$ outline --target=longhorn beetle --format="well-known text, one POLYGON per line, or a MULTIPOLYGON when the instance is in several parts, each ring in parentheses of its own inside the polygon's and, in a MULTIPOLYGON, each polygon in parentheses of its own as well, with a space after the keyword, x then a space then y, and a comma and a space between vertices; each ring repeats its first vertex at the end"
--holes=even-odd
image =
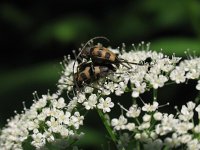
POLYGON ((111 73, 115 71, 115 68, 111 65, 110 64, 104 65, 96 65, 94 66, 90 63, 83 63, 78 67, 78 71, 79 72, 75 73, 75 80, 77 88, 79 88, 83 86, 85 84, 87 85, 93 82, 98 80, 99 78, 104 77, 111 73))
POLYGON ((87 59, 85 60, 90 60, 90 58, 92 62, 98 64, 114 64, 118 66, 121 64, 128 68, 130 68, 129 66, 125 65, 124 64, 124 63, 128 64, 132 64, 141 65, 141 64, 130 62, 127 61, 118 57, 118 55, 114 53, 110 50, 109 49, 104 47, 100 44, 96 45, 95 46, 91 45, 87 47, 91 41, 95 39, 102 38, 108 41, 110 41, 105 37, 95 37, 87 42, 81 50, 77 57, 77 59, 80 55, 83 58, 87 59))
MULTIPOLYGON (((141 64, 129 62, 125 60, 118 57, 117 54, 114 53, 107 48, 106 48, 101 45, 97 45, 95 46, 91 45, 87 47, 85 46, 89 45, 90 42, 95 39, 104 39, 108 41, 110 41, 105 37, 95 37, 91 39, 83 46, 83 47, 80 51, 78 55, 76 57, 75 61, 73 65, 73 74, 75 83, 78 88, 78 84, 76 83, 77 79, 75 78, 74 69, 75 64, 78 58, 80 58, 80 56, 88 61, 92 61, 93 62, 89 63, 90 65, 90 73, 96 74, 95 73, 95 66, 102 67, 108 67, 104 65, 108 65, 110 66, 106 69, 110 69, 111 65, 113 68, 112 64, 115 64, 118 68, 119 64, 121 64, 126 67, 129 68, 131 68, 123 63, 132 64, 141 65, 141 64)), ((86 77, 83 79, 81 76, 79 80, 84 80, 86 79, 86 77)), ((89 74, 88 70, 84 70, 87 72, 88 76, 89 74)), ((87 80, 91 80, 90 78, 87 80)), ((85 73, 84 73, 85 75, 87 74, 85 73)))

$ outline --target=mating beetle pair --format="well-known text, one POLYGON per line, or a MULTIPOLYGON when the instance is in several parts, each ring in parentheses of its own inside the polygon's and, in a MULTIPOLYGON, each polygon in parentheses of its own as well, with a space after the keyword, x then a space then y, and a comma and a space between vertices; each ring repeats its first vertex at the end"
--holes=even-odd
MULTIPOLYGON (((107 48, 106 48, 99 44, 94 46, 93 45, 87 46, 91 41, 98 38, 102 38, 108 40, 107 38, 103 37, 96 37, 88 41, 77 56, 75 62, 76 62, 79 57, 86 59, 87 61, 80 64, 77 69, 77 73, 75 74, 74 75, 74 81, 76 85, 77 88, 79 88, 85 85, 87 85, 99 79, 99 78, 107 76, 107 75, 116 71, 116 67, 118 67, 120 63, 121 64, 128 68, 130 66, 124 65, 129 63, 133 64, 137 64, 135 63, 131 63, 119 58, 118 56, 107 48)), ((75 65, 75 63, 74 62, 74 67, 75 65)))

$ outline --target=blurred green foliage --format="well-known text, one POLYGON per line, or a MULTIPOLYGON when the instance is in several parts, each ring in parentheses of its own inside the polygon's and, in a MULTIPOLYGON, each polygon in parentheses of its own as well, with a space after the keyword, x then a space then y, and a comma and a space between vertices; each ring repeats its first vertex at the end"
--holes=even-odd
POLYGON ((40 64, 39 65, 23 68, 17 70, 1 71, 0 75, 1 83, 1 88, 0 92, 1 100, 1 106, 0 104, 1 110, 1 119, 0 121, 5 123, 6 118, 10 118, 11 114, 14 115, 14 110, 16 110, 19 112, 23 109, 22 100, 26 103, 27 108, 28 106, 29 108, 32 103, 33 98, 32 93, 37 90, 39 95, 43 94, 47 94, 48 90, 53 91, 57 90, 56 89, 56 84, 60 74, 61 74, 61 69, 59 64, 57 60, 53 62, 40 64))
MULTIPOLYGON (((39 95, 47 93, 47 89, 51 89, 53 93, 56 89, 56 83, 59 78, 61 69, 58 62, 63 60, 63 55, 72 54, 72 49, 78 49, 81 43, 87 42, 90 38, 101 35, 108 37, 110 41, 109 45, 116 47, 120 45, 123 41, 129 45, 133 43, 138 43, 142 41, 151 42, 151 49, 158 50, 162 48, 164 53, 169 54, 175 53, 179 56, 185 56, 184 51, 190 49, 191 53, 196 50, 196 55, 200 55, 200 1, 196 0, 162 0, 164 1, 157 0, 141 1, 137 0, 131 1, 108 1, 104 0, 100 1, 81 1, 76 0, 72 1, 34 1, 30 2, 14 1, 1 1, 0 10, 0 41, 1 47, 0 64, 1 68, 0 73, 0 113, 1 117, 0 124, 2 126, 7 118, 15 114, 12 112, 17 109, 19 113, 23 108, 22 101, 26 101, 27 107, 31 106, 32 100, 32 92, 37 90, 39 95)), ((87 129, 91 135, 86 138, 82 142, 83 145, 92 145, 88 141, 96 142, 92 137, 97 137, 100 132, 87 129)), ((96 138, 96 141, 104 142, 96 138)), ((169 91, 175 93, 177 91, 169 91)))

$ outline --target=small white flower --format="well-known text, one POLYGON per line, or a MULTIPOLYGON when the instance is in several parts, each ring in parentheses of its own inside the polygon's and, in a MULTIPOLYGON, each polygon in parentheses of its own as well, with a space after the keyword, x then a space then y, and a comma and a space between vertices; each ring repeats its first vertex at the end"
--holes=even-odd
POLYGON ((136 133, 134 137, 136 139, 141 139, 141 134, 140 133, 136 133))
POLYGON ((59 122, 53 117, 51 117, 49 122, 48 120, 46 123, 49 127, 49 131, 53 131, 51 132, 57 133, 59 130, 58 126, 59 128, 59 122))
POLYGON ((183 135, 179 138, 181 138, 181 142, 185 144, 191 141, 192 137, 190 134, 186 134, 184 135, 183 135))
POLYGON ((200 119, 200 105, 198 105, 195 109, 198 114, 198 119, 200 119))
POLYGON ((194 102, 190 101, 188 103, 187 101, 187 106, 189 111, 193 111, 194 107, 195 109, 196 104, 194 102))
POLYGON ((87 93, 92 93, 94 89, 92 87, 86 86, 84 90, 86 94, 87 93))
POLYGON ((196 150, 200 149, 200 144, 198 140, 199 139, 194 139, 190 141, 187 143, 188 150, 196 150))
POLYGON ((50 110, 51 112, 50 108, 46 107, 47 108, 43 108, 41 113, 46 114, 47 117, 51 115, 50 110))
POLYGON ((37 118, 38 113, 37 112, 35 109, 35 108, 31 109, 30 110, 26 112, 27 116, 30 120, 37 118))
POLYGON ((64 137, 67 137, 69 135, 69 131, 65 126, 61 126, 60 130, 60 134, 64 137))
POLYGON ((53 117, 58 118, 60 111, 57 109, 53 107, 52 110, 51 108, 47 115, 48 116, 49 116, 53 117))
POLYGON ((141 135, 141 139, 140 140, 145 142, 149 140, 149 136, 144 130, 141 135))
POLYGON ((136 97, 140 96, 138 95, 145 92, 146 84, 147 83, 143 83, 135 82, 135 88, 132 88, 133 92, 132 93, 132 97, 136 98, 136 97))
POLYGON ((174 118, 174 115, 170 114, 171 115, 165 114, 164 114, 160 124, 157 124, 155 128, 156 133, 160 135, 164 135, 168 133, 173 131, 174 127, 178 124, 179 120, 174 118))
POLYGON ((73 116, 71 116, 70 121, 70 125, 72 125, 76 128, 74 129, 79 129, 79 126, 82 125, 83 125, 84 116, 81 116, 79 112, 75 112, 73 116))
POLYGON ((163 118, 162 113, 158 112, 155 112, 153 116, 155 120, 159 120, 157 121, 162 120, 162 116, 163 118))
POLYGON ((181 114, 179 115, 179 119, 183 120, 184 121, 188 121, 193 118, 194 113, 192 112, 194 111, 190 111, 185 105, 183 105, 181 110, 181 114))
POLYGON ((55 105, 53 102, 53 106, 57 108, 64 108, 66 105, 64 98, 60 97, 62 98, 59 98, 56 102, 55 100, 55 105))
POLYGON ((96 94, 93 94, 89 96, 88 100, 83 103, 83 104, 87 110, 89 110, 95 108, 97 103, 97 98, 96 94))
POLYGON ((45 107, 47 103, 47 98, 44 94, 42 97, 44 98, 39 99, 35 104, 35 108, 37 108, 37 109, 45 107))
POLYGON ((114 107, 114 103, 112 102, 110 97, 107 97, 105 100, 102 98, 99 99, 99 104, 97 106, 98 108, 103 110, 104 113, 109 112, 112 110, 109 108, 113 108, 114 107))
POLYGON ((145 114, 143 117, 143 121, 146 122, 150 121, 151 117, 151 115, 145 114))
POLYGON ((144 122, 137 128, 140 130, 148 129, 150 126, 151 125, 150 122, 144 122))
POLYGON ((200 112, 200 103, 195 109, 199 114, 200 112))
POLYGON ((166 76, 160 75, 158 76, 153 76, 155 77, 151 80, 151 84, 152 84, 154 89, 158 89, 158 87, 163 87, 165 82, 169 80, 168 79, 166 76))
POLYGON ((69 123, 70 118, 71 114, 71 113, 66 111, 65 113, 62 111, 61 111, 58 117, 58 122, 60 123, 64 123, 66 125, 70 124, 69 123))
POLYGON ((199 90, 200 90, 200 80, 198 80, 198 84, 196 85, 196 89, 199 90))
POLYGON ((136 106, 138 105, 132 105, 129 109, 127 113, 126 114, 127 117, 130 117, 135 118, 139 116, 141 111, 141 109, 136 106))
POLYGON ((77 103, 78 103, 77 97, 75 97, 68 103, 67 107, 67 111, 71 112, 73 109, 77 107, 77 103))
POLYGON ((121 88, 117 88, 115 91, 115 93, 117 96, 121 96, 124 92, 121 88))
POLYGON ((150 136, 153 140, 154 139, 158 138, 158 136, 153 130, 150 134, 150 136))
POLYGON ((115 94, 118 96, 122 95, 124 92, 127 86, 124 82, 120 82, 118 85, 118 87, 116 87, 115 94))
POLYGON ((47 116, 47 114, 46 114, 42 112, 43 113, 40 113, 37 117, 37 119, 41 121, 45 121, 45 120, 47 116))
POLYGON ((37 148, 39 148, 45 145, 46 144, 45 137, 44 135, 40 133, 35 133, 37 134, 32 134, 33 141, 30 143, 33 145, 37 148))
POLYGON ((133 131, 135 128, 135 124, 133 123, 129 123, 126 125, 126 129, 130 130, 128 131, 133 131))
POLYGON ((153 105, 147 104, 145 103, 143 107, 142 106, 142 110, 148 112, 152 112, 158 109, 158 102, 153 102, 153 105))
POLYGON ((196 133, 200 133, 200 124, 194 127, 194 132, 196 133))
POLYGON ((39 121, 38 120, 35 120, 27 122, 27 126, 28 130, 33 130, 37 128, 39 128, 39 121))
POLYGON ((111 120, 111 125, 115 127, 113 128, 116 130, 124 130, 126 126, 124 125, 127 123, 127 119, 123 116, 122 115, 118 118, 120 119, 117 119, 115 118, 111 120))
POLYGON ((86 99, 86 97, 84 93, 79 92, 77 95, 77 97, 72 98, 75 99, 80 103, 83 103, 86 99))
POLYGON ((103 91, 99 92, 103 95, 110 95, 111 93, 111 91, 107 89, 103 88, 101 90, 103 91))
POLYGON ((181 144, 180 139, 180 137, 179 139, 177 133, 173 133, 171 138, 169 137, 165 138, 164 143, 170 148, 172 148, 180 146, 180 142, 181 144))
POLYGON ((186 79, 185 72, 182 68, 178 67, 175 67, 177 68, 171 72, 170 76, 171 80, 175 81, 177 84, 185 82, 186 79))
POLYGON ((188 130, 191 130, 194 126, 194 124, 189 122, 182 122, 177 124, 173 127, 175 128, 177 133, 182 134, 184 134, 188 132, 188 130))
POLYGON ((117 84, 113 82, 110 82, 106 84, 105 87, 107 89, 112 92, 114 92, 115 89, 118 85, 117 84))
POLYGON ((44 136, 48 142, 51 142, 55 140, 55 138, 52 134, 51 132, 45 131, 43 135, 44 135, 44 136))

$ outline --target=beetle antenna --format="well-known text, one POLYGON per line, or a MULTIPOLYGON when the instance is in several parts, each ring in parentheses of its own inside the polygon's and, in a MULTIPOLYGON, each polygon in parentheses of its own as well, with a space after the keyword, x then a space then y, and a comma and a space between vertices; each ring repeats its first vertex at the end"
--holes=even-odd
POLYGON ((67 94, 68 99, 72 101, 72 98, 70 97, 68 91, 67 94))
POLYGON ((83 61, 82 58, 78 57, 77 56, 75 50, 72 50, 74 57, 81 61, 83 61))
POLYGON ((123 59, 119 59, 120 62, 123 63, 131 64, 138 65, 142 65, 143 67, 143 64, 139 63, 130 62, 123 59))
POLYGON ((128 69, 131 69, 131 67, 122 63, 120 64, 122 65, 128 69))

